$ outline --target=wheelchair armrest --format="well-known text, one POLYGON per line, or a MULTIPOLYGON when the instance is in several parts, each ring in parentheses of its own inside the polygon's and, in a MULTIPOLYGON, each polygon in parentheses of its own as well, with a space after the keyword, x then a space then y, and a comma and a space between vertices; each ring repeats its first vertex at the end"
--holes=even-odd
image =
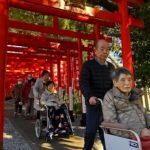
POLYGON ((108 129, 112 129, 110 128, 115 129, 128 130, 129 130, 129 127, 126 125, 125 125, 118 123, 112 123, 106 122, 102 122, 100 126, 100 127, 108 129))
MULTIPOLYGON (((138 141, 139 147, 140 149, 138 150, 142 150, 142 148, 140 138, 138 134, 134 131, 129 129, 130 128, 126 125, 120 123, 116 123, 102 122, 100 126, 101 128, 108 129, 112 129, 116 130, 120 131, 118 130, 130 133, 130 134, 134 136, 131 137, 136 137, 134 138, 138 141)), ((107 135, 107 132, 106 133, 107 135)))

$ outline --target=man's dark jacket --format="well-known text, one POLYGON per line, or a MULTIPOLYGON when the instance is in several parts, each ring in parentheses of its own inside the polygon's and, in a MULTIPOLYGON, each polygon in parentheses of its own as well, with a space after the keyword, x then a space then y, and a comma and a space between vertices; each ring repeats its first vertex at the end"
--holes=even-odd
POLYGON ((89 105, 89 100, 91 96, 95 96, 95 97, 103 99, 104 96, 107 91, 112 88, 112 81, 110 76, 112 71, 114 70, 114 66, 111 63, 107 62, 107 65, 102 65, 95 59, 87 61, 83 65, 83 67, 80 74, 79 84, 81 91, 85 98, 85 101, 86 105, 89 105))

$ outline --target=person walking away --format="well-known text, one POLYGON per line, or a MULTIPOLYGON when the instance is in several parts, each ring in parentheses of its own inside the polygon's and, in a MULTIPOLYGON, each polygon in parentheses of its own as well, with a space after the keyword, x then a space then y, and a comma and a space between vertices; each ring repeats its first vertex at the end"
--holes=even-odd
POLYGON ((21 95, 22 83, 23 81, 20 77, 17 81, 17 83, 14 87, 12 91, 12 97, 15 101, 15 105, 14 116, 16 117, 18 114, 20 116, 22 113, 22 100, 21 95))
POLYGON ((27 75, 27 79, 23 84, 21 92, 22 101, 25 108, 25 117, 27 117, 27 107, 29 98, 29 94, 31 87, 31 82, 32 76, 33 75, 29 74, 27 75))
POLYGON ((27 117, 32 118, 34 114, 33 111, 34 113, 33 103, 34 105, 34 98, 33 91, 33 87, 36 81, 35 77, 34 79, 33 77, 30 81, 31 83, 31 87, 28 98, 29 100, 28 99, 27 110, 27 117))

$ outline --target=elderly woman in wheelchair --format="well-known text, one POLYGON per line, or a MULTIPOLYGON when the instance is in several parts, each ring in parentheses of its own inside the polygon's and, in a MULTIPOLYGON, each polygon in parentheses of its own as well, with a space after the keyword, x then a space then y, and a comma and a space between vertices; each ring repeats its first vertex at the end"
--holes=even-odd
POLYGON ((110 133, 114 135, 121 136, 128 138, 133 138, 133 134, 130 133, 132 132, 124 132, 121 130, 114 130, 114 128, 119 128, 118 127, 119 125, 122 129, 123 126, 127 129, 131 130, 138 134, 141 137, 148 137, 150 141, 150 138, 149 121, 146 109, 142 106, 140 99, 143 94, 144 93, 140 90, 136 89, 132 89, 132 76, 130 72, 125 68, 122 67, 117 69, 112 73, 113 86, 114 85, 112 89, 107 92, 104 98, 103 103, 103 111, 104 121, 103 126, 107 126, 111 125, 106 123, 112 123, 113 129, 109 128, 110 133), (116 123, 116 127, 115 126, 116 123))

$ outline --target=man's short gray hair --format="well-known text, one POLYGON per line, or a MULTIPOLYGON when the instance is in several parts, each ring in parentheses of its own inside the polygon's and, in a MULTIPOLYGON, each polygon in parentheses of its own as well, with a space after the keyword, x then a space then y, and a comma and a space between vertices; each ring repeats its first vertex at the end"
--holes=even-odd
POLYGON ((94 42, 94 48, 97 48, 97 45, 99 41, 104 41, 109 42, 107 40, 103 39, 96 39, 94 42))

